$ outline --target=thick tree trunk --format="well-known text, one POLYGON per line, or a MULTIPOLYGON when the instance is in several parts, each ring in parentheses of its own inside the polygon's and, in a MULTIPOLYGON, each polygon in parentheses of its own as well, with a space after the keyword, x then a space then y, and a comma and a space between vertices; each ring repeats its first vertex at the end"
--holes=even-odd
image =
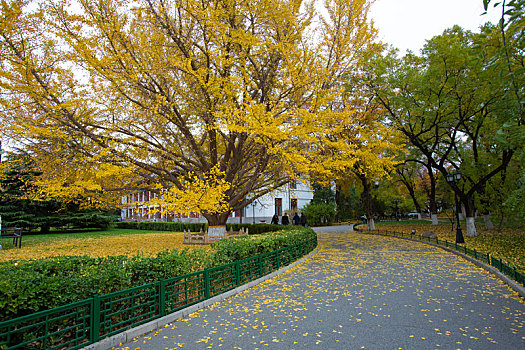
POLYGON ((372 217, 371 217, 367 219, 367 226, 368 230, 374 230, 376 229, 375 226, 374 218, 372 217))
POLYGON ((463 199, 462 202, 464 206, 466 218, 466 228, 467 230, 466 235, 469 237, 474 237, 478 235, 475 223, 475 207, 472 198, 466 198, 468 199, 463 199))
POLYGON ((334 217, 335 222, 339 222, 339 218, 341 207, 340 203, 341 201, 341 187, 340 185, 336 183, 335 190, 335 198, 336 208, 336 212, 335 219, 334 217))
POLYGON ((365 210, 365 214, 367 221, 368 230, 375 230, 375 226, 374 219, 372 213, 372 202, 370 184, 367 179, 365 175, 360 175, 359 177, 363 186, 363 188, 362 199, 365 210))
POLYGON ((203 216, 207 219, 209 227, 210 226, 222 226, 226 225, 226 223, 230 214, 230 212, 225 212, 227 213, 207 214, 203 213, 203 216))
POLYGON ((494 225, 491 219, 491 215, 492 214, 488 213, 483 215, 484 219, 485 226, 487 230, 494 230, 494 225))
POLYGON ((438 216, 437 218, 438 209, 436 201, 436 179, 430 162, 426 165, 430 181, 430 189, 428 193, 429 204, 429 208, 432 220, 432 225, 438 225, 438 216))

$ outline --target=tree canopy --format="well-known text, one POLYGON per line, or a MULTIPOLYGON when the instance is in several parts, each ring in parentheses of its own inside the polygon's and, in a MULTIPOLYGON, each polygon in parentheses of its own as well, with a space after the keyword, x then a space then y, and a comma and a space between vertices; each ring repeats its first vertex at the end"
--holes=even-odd
POLYGON ((341 104, 342 76, 359 66, 365 56, 378 48, 371 43, 376 34, 367 17, 370 2, 366 0, 325 0, 325 10, 320 14, 312 2, 293 0, 184 0, 97 1, 93 0, 2 0, 0 10, 0 102, 1 132, 35 155, 42 173, 40 185, 51 195, 76 195, 85 190, 103 198, 107 192, 146 187, 164 194, 158 198, 164 208, 182 212, 201 211, 211 224, 224 223, 230 212, 246 205, 247 193, 252 201, 302 174, 321 173, 325 176, 356 164, 355 147, 331 135, 352 132, 357 139, 370 136, 351 126, 361 123, 354 106, 341 104))

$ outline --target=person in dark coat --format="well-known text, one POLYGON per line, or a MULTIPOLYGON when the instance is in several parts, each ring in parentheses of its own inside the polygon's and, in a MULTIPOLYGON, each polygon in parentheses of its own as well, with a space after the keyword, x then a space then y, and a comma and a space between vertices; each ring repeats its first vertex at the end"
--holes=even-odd
POLYGON ((303 212, 300 217, 300 223, 302 226, 306 226, 307 221, 306 218, 305 214, 303 212))
POLYGON ((289 225, 290 221, 289 222, 289 218, 287 214, 284 214, 281 219, 282 226, 283 225, 289 225))
POLYGON ((295 225, 299 225, 300 223, 300 218, 298 214, 296 212, 295 215, 293 217, 293 224, 295 225))
POLYGON ((271 224, 278 225, 279 223, 279 219, 277 214, 274 214, 273 218, 272 216, 271 224))

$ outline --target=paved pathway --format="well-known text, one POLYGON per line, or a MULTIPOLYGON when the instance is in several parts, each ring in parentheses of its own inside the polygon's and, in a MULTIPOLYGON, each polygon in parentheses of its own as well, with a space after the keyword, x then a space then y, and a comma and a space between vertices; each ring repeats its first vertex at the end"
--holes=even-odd
POLYGON ((525 303, 509 288, 483 270, 457 256, 434 247, 398 239, 354 233, 346 227, 323 229, 319 234, 321 250, 309 260, 284 274, 267 281, 236 296, 179 320, 119 348, 124 349, 300 349, 504 349, 525 349, 525 303))

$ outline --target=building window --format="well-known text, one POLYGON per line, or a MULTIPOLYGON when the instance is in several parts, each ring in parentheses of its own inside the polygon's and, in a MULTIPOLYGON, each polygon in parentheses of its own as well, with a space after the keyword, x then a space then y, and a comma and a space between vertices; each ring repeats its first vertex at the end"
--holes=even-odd
POLYGON ((282 198, 275 198, 275 214, 277 214, 279 216, 283 215, 282 214, 282 198))
POLYGON ((290 189, 297 189, 297 185, 296 180, 291 180, 289 184, 290 189))
POLYGON ((235 217, 245 217, 246 215, 246 207, 243 208, 235 211, 235 217))
POLYGON ((298 209, 297 203, 297 199, 291 199, 290 202, 290 209, 293 211, 298 209))

